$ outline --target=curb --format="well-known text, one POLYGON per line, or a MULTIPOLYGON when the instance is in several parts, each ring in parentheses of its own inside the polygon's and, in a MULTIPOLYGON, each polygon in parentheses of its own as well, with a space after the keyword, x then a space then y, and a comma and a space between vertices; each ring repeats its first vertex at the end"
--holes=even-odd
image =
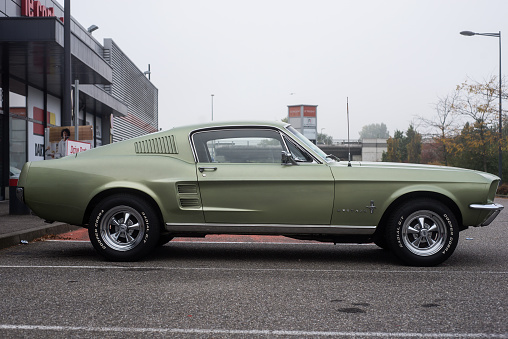
POLYGON ((21 240, 32 241, 38 238, 40 238, 46 235, 52 235, 64 233, 76 230, 83 227, 75 226, 63 223, 56 223, 56 224, 48 226, 45 225, 25 230, 4 235, 0 235, 0 249, 11 247, 17 245, 21 243, 21 240))

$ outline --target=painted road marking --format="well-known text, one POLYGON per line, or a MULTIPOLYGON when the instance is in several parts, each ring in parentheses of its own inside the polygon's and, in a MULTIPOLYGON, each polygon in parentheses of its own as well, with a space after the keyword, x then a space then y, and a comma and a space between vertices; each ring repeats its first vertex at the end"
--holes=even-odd
POLYGON ((425 270, 420 269, 416 270, 375 270, 339 269, 335 270, 331 269, 292 269, 270 268, 257 268, 253 269, 247 268, 235 268, 213 267, 174 267, 152 266, 108 266, 70 265, 0 265, 0 269, 10 269, 14 268, 31 269, 97 269, 104 270, 108 269, 117 270, 164 270, 171 271, 173 270, 190 271, 194 270, 199 271, 207 270, 226 271, 266 272, 300 272, 323 273, 386 273, 390 274, 399 273, 409 273, 413 274, 418 273, 426 274, 430 273, 449 274, 477 274, 481 275, 488 274, 496 274, 503 275, 508 274, 508 271, 477 271, 425 270))
POLYGON ((13 330, 56 331, 61 332, 66 331, 107 332, 130 333, 192 334, 217 335, 217 334, 230 335, 249 335, 272 336, 294 336, 299 337, 303 336, 324 337, 344 336, 351 337, 358 337, 419 338, 423 337, 428 338, 508 338, 508 334, 474 333, 438 333, 392 332, 364 332, 330 331, 304 331, 282 330, 245 330, 223 329, 190 329, 168 328, 140 328, 118 327, 99 327, 77 326, 54 326, 32 325, 16 325, 4 324, 0 326, 0 330, 13 330))

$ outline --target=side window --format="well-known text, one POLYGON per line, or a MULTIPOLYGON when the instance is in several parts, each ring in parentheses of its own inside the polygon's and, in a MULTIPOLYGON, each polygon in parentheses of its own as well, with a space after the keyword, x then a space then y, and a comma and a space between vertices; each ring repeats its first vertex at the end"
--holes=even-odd
POLYGON ((310 154, 303 150, 286 137, 284 137, 284 139, 289 150, 293 157, 296 162, 313 162, 313 159, 310 154))
POLYGON ((281 153, 283 149, 283 145, 280 133, 274 130, 260 129, 224 129, 222 130, 204 131, 193 134, 192 138, 198 161, 202 163, 281 163, 281 153))

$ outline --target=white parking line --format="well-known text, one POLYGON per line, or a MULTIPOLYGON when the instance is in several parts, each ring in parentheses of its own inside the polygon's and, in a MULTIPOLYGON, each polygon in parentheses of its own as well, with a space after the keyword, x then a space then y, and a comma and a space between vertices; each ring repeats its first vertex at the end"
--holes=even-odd
POLYGON ((447 274, 477 274, 481 275, 486 274, 508 275, 508 271, 474 271, 442 270, 427 270, 419 268, 412 270, 386 270, 366 269, 362 270, 352 269, 299 269, 265 268, 235 268, 213 267, 178 267, 156 266, 103 266, 73 265, 0 265, 0 269, 10 269, 14 268, 27 269, 97 269, 104 270, 108 269, 115 270, 164 270, 171 271, 175 270, 188 271, 201 271, 205 270, 222 271, 235 271, 258 272, 300 272, 323 273, 385 273, 389 274, 400 273, 409 273, 413 274, 418 273, 426 274, 430 273, 447 274))
POLYGON ((508 334, 474 333, 423 333, 401 332, 358 332, 336 331, 303 331, 281 330, 250 330, 206 329, 190 329, 168 328, 137 328, 115 327, 91 327, 69 326, 54 326, 32 325, 13 325, 5 324, 0 326, 0 330, 23 330, 69 332, 67 331, 106 332, 131 333, 153 333, 170 334, 174 333, 183 334, 191 334, 214 335, 220 334, 229 335, 250 335, 273 336, 291 336, 300 337, 304 336, 321 337, 336 337, 340 336, 355 337, 420 338, 458 338, 508 338, 508 334))

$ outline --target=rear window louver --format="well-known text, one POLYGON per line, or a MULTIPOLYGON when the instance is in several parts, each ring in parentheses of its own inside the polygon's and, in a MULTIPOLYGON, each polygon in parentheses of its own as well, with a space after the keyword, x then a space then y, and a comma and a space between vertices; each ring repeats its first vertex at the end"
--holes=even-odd
POLYGON ((135 152, 139 154, 178 154, 178 150, 174 136, 166 136, 148 139, 136 142, 134 143, 135 148, 135 152))

